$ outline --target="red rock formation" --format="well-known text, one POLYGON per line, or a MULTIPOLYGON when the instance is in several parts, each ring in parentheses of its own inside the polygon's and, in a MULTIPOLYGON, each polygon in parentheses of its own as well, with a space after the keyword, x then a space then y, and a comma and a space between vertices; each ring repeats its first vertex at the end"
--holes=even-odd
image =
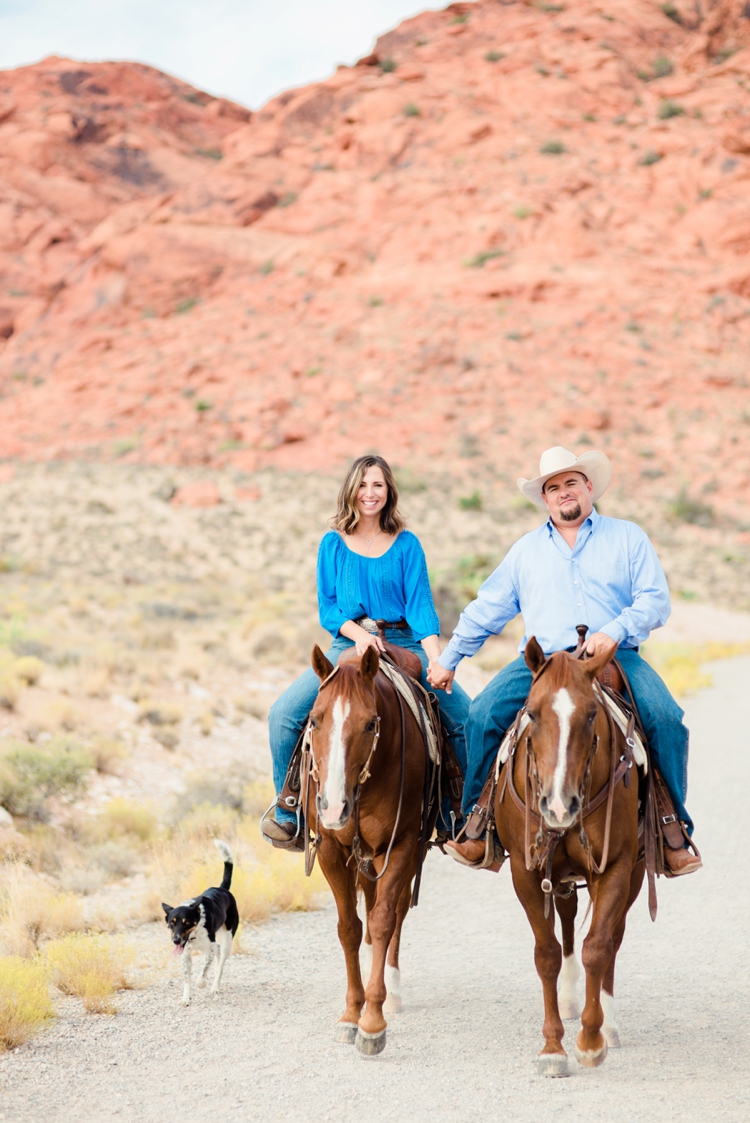
POLYGON ((750 307, 750 8, 743 0, 660 3, 650 0, 568 0, 563 4, 482 0, 411 18, 378 41, 372 54, 321 83, 281 94, 254 116, 143 66, 50 60, 0 76, 0 457, 119 456, 134 460, 319 468, 375 446, 398 463, 472 475, 483 464, 512 477, 532 471, 538 451, 550 443, 607 447, 619 461, 619 478, 650 495, 687 490, 742 521, 750 482, 750 397, 747 380, 750 307))

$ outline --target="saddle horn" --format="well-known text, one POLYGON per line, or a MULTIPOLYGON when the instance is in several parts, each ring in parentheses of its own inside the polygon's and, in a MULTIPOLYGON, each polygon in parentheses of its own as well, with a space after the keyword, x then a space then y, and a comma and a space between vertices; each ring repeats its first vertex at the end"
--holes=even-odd
POLYGON ((578 635, 578 641, 576 649, 573 656, 578 659, 584 658, 585 650, 585 644, 588 627, 587 625, 582 624, 576 626, 576 631, 578 635))

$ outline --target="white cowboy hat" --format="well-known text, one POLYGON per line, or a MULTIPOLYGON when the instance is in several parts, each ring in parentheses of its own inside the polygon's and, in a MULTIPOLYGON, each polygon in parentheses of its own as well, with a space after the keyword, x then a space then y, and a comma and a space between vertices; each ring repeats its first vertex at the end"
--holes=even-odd
POLYGON ((599 451, 588 451, 578 457, 560 445, 546 450, 541 455, 539 467, 539 476, 530 480, 523 478, 517 479, 517 484, 522 493, 533 503, 540 508, 544 508, 543 487, 550 478, 568 470, 576 471, 583 474, 591 481, 593 488, 592 501, 596 502, 606 490, 612 479, 612 466, 607 456, 599 451))

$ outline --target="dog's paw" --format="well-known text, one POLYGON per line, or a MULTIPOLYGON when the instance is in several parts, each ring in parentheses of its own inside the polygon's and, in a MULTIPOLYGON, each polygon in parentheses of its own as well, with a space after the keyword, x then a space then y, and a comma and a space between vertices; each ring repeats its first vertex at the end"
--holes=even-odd
POLYGON ((197 982, 197 987, 201 989, 205 988, 207 984, 207 980, 204 978, 200 978, 197 982))
POLYGON ((190 995, 183 995, 180 1004, 181 1006, 186 1007, 190 1005, 191 998, 190 995))

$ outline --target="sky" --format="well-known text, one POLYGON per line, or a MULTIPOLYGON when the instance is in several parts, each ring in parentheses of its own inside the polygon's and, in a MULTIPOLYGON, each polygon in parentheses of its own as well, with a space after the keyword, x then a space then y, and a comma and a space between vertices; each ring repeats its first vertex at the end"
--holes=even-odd
POLYGON ((280 91, 327 77, 339 63, 351 64, 371 50, 375 37, 432 4, 413 0, 0 0, 0 70, 31 63, 53 53, 81 60, 128 59, 151 64, 213 94, 230 98, 255 109, 280 91))

